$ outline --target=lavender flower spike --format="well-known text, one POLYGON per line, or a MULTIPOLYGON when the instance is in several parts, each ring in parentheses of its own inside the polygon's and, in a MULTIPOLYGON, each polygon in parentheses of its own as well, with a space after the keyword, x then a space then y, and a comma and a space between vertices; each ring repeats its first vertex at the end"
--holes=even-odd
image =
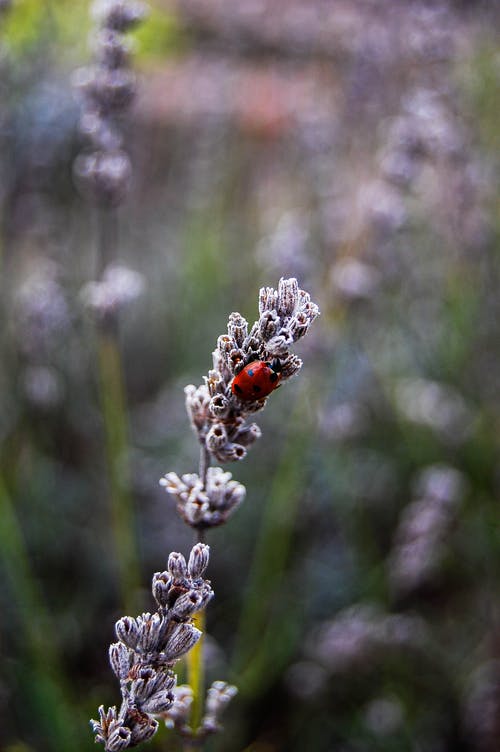
POLYGON ((185 655, 201 637, 202 632, 190 623, 195 612, 204 608, 213 595, 210 582, 202 577, 208 565, 209 557, 209 546, 198 544, 190 551, 189 565, 180 553, 171 553, 168 559, 168 571, 156 573, 153 578, 153 592, 159 608, 155 613, 145 613, 134 618, 127 616, 118 620, 115 627, 118 642, 112 643, 109 650, 110 664, 120 683, 122 702, 119 712, 114 706, 106 710, 102 705, 99 709, 99 720, 91 720, 96 742, 103 743, 106 752, 114 752, 135 746, 152 737, 157 730, 158 722, 153 716, 162 716, 168 712, 175 700, 176 677, 173 669, 175 662, 185 655))

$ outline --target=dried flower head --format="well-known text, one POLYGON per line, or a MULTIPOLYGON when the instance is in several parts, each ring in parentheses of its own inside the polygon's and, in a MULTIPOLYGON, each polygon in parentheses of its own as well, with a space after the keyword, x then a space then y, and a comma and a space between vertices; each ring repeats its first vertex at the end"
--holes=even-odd
POLYGON ((99 720, 90 721, 97 741, 103 744, 107 752, 113 752, 137 745, 153 736, 159 724, 152 716, 161 716, 169 711, 175 700, 176 677, 172 666, 193 647, 201 636, 201 632, 191 622, 192 615, 205 607, 213 595, 210 582, 202 578, 209 561, 209 547, 198 542, 191 550, 188 563, 180 553, 170 553, 166 571, 153 575, 152 591, 159 609, 153 613, 144 613, 134 618, 126 616, 116 621, 115 630, 118 641, 110 645, 109 656, 111 668, 119 680, 122 697, 122 704, 119 711, 114 706, 105 711, 103 705, 99 709, 99 720))
POLYGON ((199 528, 215 527, 225 523, 228 518, 243 501, 246 493, 243 485, 232 479, 231 473, 225 472, 219 467, 210 467, 207 472, 205 484, 197 474, 184 474, 181 478, 174 472, 169 473, 159 481, 167 492, 175 498, 178 512, 185 522, 191 526, 199 528))
POLYGON ((211 456, 221 462, 244 459, 248 448, 260 435, 260 430, 256 424, 246 424, 247 416, 264 408, 268 396, 259 396, 259 392, 242 396, 233 386, 238 375, 252 362, 265 363, 279 362, 279 382, 283 383, 298 372, 303 362, 290 351, 291 346, 306 334, 311 324, 319 314, 318 306, 312 302, 308 293, 300 289, 295 278, 287 279, 281 278, 277 289, 262 287, 259 298, 259 318, 249 330, 247 321, 238 313, 233 313, 229 316, 227 334, 219 336, 213 356, 213 367, 205 378, 205 384, 197 388, 191 385, 186 388, 186 404, 193 428, 211 456))
POLYGON ((447 542, 465 492, 465 480, 461 473, 454 468, 443 465, 434 465, 427 468, 421 473, 416 482, 417 499, 413 501, 404 509, 396 531, 394 545, 389 558, 388 565, 389 580, 395 593, 401 596, 415 593, 429 585, 435 586, 439 581, 443 563, 446 559, 448 548, 447 542))
POLYGON ((98 26, 94 31, 92 43, 95 54, 95 64, 77 70, 73 77, 73 83, 80 96, 82 107, 80 130, 87 144, 86 150, 75 160, 74 173, 76 185, 86 199, 98 205, 115 207, 122 202, 128 190, 131 176, 131 164, 128 156, 122 149, 120 119, 135 97, 135 77, 130 67, 131 42, 123 35, 142 20, 146 12, 146 7, 143 3, 132 0, 102 0, 93 4, 93 10, 98 26))

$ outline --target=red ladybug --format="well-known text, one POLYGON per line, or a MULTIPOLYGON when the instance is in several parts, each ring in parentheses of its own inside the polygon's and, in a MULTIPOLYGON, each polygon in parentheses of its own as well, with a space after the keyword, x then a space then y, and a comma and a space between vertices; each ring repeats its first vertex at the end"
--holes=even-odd
POLYGON ((278 387, 281 376, 281 364, 276 358, 272 363, 263 361, 254 361, 245 366, 234 378, 231 386, 232 392, 241 400, 248 401, 261 399, 269 395, 272 391, 278 387))

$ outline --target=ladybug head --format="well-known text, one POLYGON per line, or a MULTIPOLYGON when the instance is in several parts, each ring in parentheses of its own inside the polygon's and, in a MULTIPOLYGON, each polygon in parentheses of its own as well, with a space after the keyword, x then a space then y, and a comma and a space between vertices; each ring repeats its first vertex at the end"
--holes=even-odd
POLYGON ((276 373, 280 374, 282 371, 282 366, 281 362, 279 358, 274 358, 269 364, 270 368, 276 373))

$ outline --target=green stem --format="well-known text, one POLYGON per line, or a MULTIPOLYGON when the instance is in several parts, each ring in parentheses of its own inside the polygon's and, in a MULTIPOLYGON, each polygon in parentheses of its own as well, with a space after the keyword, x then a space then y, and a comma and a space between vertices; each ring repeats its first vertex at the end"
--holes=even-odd
POLYGON ((280 607, 291 608, 291 604, 284 606, 280 593, 286 573, 300 503, 304 488, 304 434, 306 422, 303 402, 297 396, 297 405, 290 417, 287 433, 288 438, 279 465, 276 470, 265 507, 246 591, 248 595, 243 604, 233 658, 233 666, 243 692, 250 694, 272 682, 275 671, 280 671, 280 662, 288 647, 289 634, 280 642, 279 634, 285 635, 282 614, 273 607, 273 602, 280 600, 280 607))
MULTIPOLYGON (((187 655, 187 664, 188 682, 192 689, 193 693, 193 700, 191 708, 190 721, 190 725, 195 734, 201 724, 203 714, 204 704, 205 669, 203 660, 204 644, 204 639, 206 624, 206 615, 204 609, 194 615, 194 626, 202 632, 200 639, 187 655)), ((198 745, 196 749, 201 749, 198 745)))
MULTIPOLYGON (((193 620, 194 624, 202 633, 200 639, 187 655, 186 659, 188 683, 192 689, 193 695, 190 717, 190 725, 195 735, 200 726, 204 711, 205 675, 205 670, 203 658, 206 623, 206 617, 205 610, 196 613, 193 620)), ((204 441, 200 441, 199 477, 202 479, 204 487, 206 484, 207 473, 210 465, 211 458, 204 441)), ((201 741, 194 738, 185 743, 185 752, 201 749, 201 741)), ((195 530, 195 542, 205 543, 205 529, 195 530)))
POLYGON ((129 614, 137 609, 137 595, 139 588, 139 571, 132 496, 130 492, 130 481, 128 467, 128 431, 121 360, 115 327, 101 326, 98 332, 98 349, 101 403, 104 425, 110 490, 111 518, 111 526, 123 606, 129 614))
MULTIPOLYGON (((129 448, 126 401, 119 339, 117 313, 112 309, 98 324, 98 353, 101 408, 103 415, 110 494, 111 527, 123 607, 130 613, 136 612, 140 581, 133 504, 130 488, 128 461, 129 448)), ((96 215, 97 221, 96 234, 98 271, 101 276, 107 266, 116 259, 118 250, 118 216, 115 209, 99 208, 96 215)))

